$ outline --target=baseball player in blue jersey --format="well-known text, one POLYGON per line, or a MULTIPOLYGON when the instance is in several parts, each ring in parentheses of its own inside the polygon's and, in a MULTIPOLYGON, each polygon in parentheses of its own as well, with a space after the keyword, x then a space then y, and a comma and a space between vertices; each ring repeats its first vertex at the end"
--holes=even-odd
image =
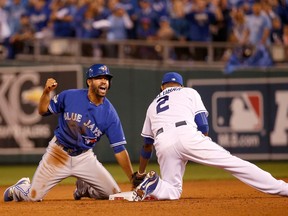
POLYGON ((150 105, 147 111, 146 116, 141 135, 145 138, 145 143, 141 151, 139 168, 138 173, 139 178, 144 175, 146 166, 152 154, 153 146, 155 147, 158 162, 160 166, 161 179, 155 171, 148 172, 142 183, 139 184, 134 191, 134 201, 139 201, 143 200, 149 195, 160 200, 166 199, 171 200, 175 200, 180 198, 182 191, 183 177, 187 162, 191 161, 202 164, 221 168, 229 172, 238 179, 256 189, 265 193, 284 196, 288 196, 288 184, 281 180, 277 180, 267 172, 250 163, 232 155, 227 151, 216 143, 211 140, 208 136, 209 127, 207 119, 208 113, 203 103, 199 94, 195 89, 183 87, 183 80, 181 74, 174 72, 169 72, 164 75, 162 80, 161 91, 156 97, 150 105))
POLYGON ((110 88, 112 76, 107 66, 102 64, 94 64, 86 71, 86 82, 89 89, 74 89, 66 90, 55 96, 51 99, 50 94, 58 85, 57 81, 50 77, 46 82, 38 107, 39 113, 44 116, 54 114, 58 114, 58 125, 54 132, 54 136, 51 140, 34 175, 31 184, 29 178, 22 178, 15 184, 6 189, 4 193, 4 201, 41 201, 44 197, 57 183, 66 178, 72 176, 77 178, 76 189, 74 193, 74 199, 81 199, 83 196, 98 199, 108 199, 109 195, 119 193, 121 190, 111 175, 98 160, 92 149, 105 133, 108 138, 110 145, 114 151, 116 159, 129 179, 130 181, 133 171, 128 152, 126 151, 125 146, 126 142, 121 123, 117 113, 109 100, 105 97, 108 90, 110 88))

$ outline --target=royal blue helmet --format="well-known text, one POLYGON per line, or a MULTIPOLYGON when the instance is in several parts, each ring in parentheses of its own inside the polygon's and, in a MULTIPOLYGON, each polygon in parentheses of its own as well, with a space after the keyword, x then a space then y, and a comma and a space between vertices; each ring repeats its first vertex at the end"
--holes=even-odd
POLYGON ((181 75, 179 73, 175 72, 169 72, 165 74, 164 75, 162 79, 162 85, 169 82, 174 82, 180 84, 182 87, 183 85, 183 79, 181 75))
POLYGON ((112 74, 111 76, 109 69, 106 65, 102 64, 95 64, 91 66, 90 67, 86 72, 86 79, 94 78, 100 76, 107 76, 110 81, 113 76, 112 74))
MULTIPOLYGON (((106 65, 102 64, 95 64, 91 66, 90 66, 86 72, 86 82, 87 82, 88 79, 93 78, 100 76, 104 76, 108 77, 109 81, 109 88, 107 89, 110 89, 111 85, 111 80, 113 76, 114 75, 110 74, 109 68, 106 65)), ((87 85, 88 88, 88 84, 86 83, 87 85)))

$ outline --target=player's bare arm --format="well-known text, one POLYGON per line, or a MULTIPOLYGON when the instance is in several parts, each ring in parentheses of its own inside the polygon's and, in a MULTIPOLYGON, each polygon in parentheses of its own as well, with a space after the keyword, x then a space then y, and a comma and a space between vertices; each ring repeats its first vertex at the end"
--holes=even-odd
POLYGON ((133 169, 131 164, 129 155, 126 149, 120 152, 115 154, 116 159, 119 164, 127 176, 130 182, 131 182, 132 175, 133 173, 133 169))
POLYGON ((52 78, 48 78, 46 82, 45 86, 43 90, 43 92, 38 105, 38 113, 41 115, 45 114, 47 112, 50 100, 50 92, 57 88, 57 84, 58 85, 55 79, 52 78))

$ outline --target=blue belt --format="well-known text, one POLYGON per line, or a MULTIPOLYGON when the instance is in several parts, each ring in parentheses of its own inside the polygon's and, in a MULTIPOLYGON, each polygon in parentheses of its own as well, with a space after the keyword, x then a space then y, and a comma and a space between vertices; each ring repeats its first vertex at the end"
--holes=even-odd
POLYGON ((63 144, 59 143, 59 142, 56 138, 55 144, 56 144, 60 147, 66 152, 67 152, 68 155, 73 156, 77 156, 89 150, 77 150, 65 147, 63 144))
MULTIPOLYGON (((184 126, 182 125, 187 125, 187 122, 185 121, 180 121, 175 123, 175 127, 184 126)), ((161 128, 157 130, 156 135, 157 136, 165 131, 163 130, 165 129, 161 128)))

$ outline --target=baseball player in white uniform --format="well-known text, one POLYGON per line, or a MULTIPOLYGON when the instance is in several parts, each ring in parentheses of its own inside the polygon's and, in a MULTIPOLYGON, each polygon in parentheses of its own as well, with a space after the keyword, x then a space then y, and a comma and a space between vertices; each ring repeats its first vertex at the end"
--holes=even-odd
POLYGON ((268 173, 255 165, 249 162, 232 155, 226 150, 213 141, 207 136, 209 128, 207 119, 208 113, 204 105, 198 92, 192 88, 183 87, 183 80, 181 74, 174 72, 169 72, 164 75, 162 80, 161 91, 149 106, 141 135, 145 138, 145 143, 141 151, 138 175, 143 174, 151 156, 154 145, 160 169, 161 179, 155 171, 148 172, 144 180, 135 190, 136 196, 133 201, 144 200, 146 196, 150 195, 160 200, 166 199, 171 200, 175 200, 180 198, 182 191, 183 176, 187 162, 191 161, 202 164, 224 169, 243 182, 258 190, 268 194, 273 194, 283 196, 288 196, 288 184, 281 180, 277 180, 268 173))

